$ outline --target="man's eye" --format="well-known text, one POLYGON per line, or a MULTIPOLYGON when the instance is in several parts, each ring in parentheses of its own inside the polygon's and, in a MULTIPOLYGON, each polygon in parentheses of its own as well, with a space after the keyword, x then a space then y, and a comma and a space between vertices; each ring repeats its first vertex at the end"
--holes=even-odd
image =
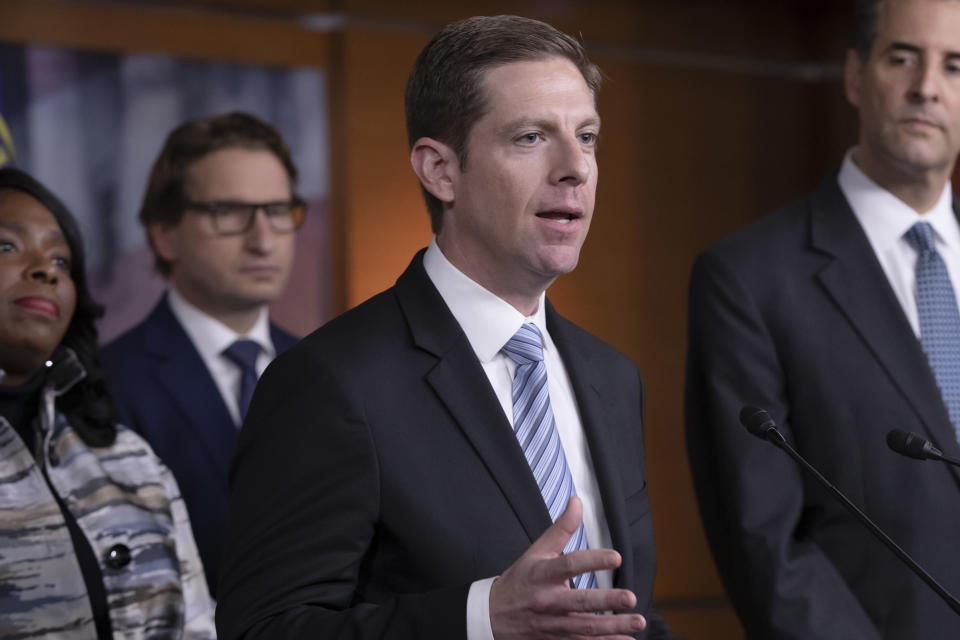
POLYGON ((12 241, 4 240, 0 239, 0 252, 11 252, 15 251, 17 247, 12 241))
POLYGON ((592 132, 587 132, 579 134, 580 141, 585 144, 595 144, 597 140, 597 134, 592 132))
POLYGON ((913 62, 913 57, 905 54, 892 54, 889 58, 889 64, 892 66, 904 66, 908 65, 913 62))
POLYGON ((212 212, 219 217, 232 217, 240 215, 244 213, 244 207, 228 203, 218 203, 212 208, 212 212))
POLYGON ((267 216, 272 217, 285 217, 291 215, 292 206, 287 203, 272 203, 264 207, 264 210, 267 216))
POLYGON ((66 257, 62 256, 55 256, 53 259, 53 263, 58 267, 66 271, 70 270, 72 263, 70 259, 66 257))
POLYGON ((540 138, 539 134, 535 133, 528 133, 522 135, 518 137, 517 141, 522 144, 532 144, 537 142, 540 138))

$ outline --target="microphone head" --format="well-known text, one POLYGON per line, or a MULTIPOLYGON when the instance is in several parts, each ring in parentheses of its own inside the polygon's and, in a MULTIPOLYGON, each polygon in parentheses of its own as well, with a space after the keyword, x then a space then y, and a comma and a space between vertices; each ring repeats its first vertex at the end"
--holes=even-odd
POLYGON ((889 448, 898 453, 913 458, 922 460, 929 459, 934 452, 939 453, 928 440, 914 433, 905 431, 900 429, 893 429, 887 433, 886 440, 889 448))
POLYGON ((769 431, 776 428, 776 424, 766 410, 751 406, 744 406, 740 412, 739 417, 741 424, 752 434, 763 439, 768 439, 769 431))

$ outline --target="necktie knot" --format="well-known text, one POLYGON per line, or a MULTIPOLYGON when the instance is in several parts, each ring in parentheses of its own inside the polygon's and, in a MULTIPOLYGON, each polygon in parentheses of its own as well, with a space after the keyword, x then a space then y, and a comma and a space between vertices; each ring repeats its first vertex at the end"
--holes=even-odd
POLYGON ((503 347, 504 353, 519 366, 542 361, 544 359, 543 352, 542 336, 535 324, 524 323, 503 347))
POLYGON ((911 246, 921 255, 928 253, 932 251, 936 251, 935 247, 933 227, 927 222, 917 222, 907 231, 904 237, 911 246))
POLYGON ((256 363, 261 347, 257 342, 247 339, 238 339, 223 351, 223 355, 235 363, 243 372, 256 370, 256 363))

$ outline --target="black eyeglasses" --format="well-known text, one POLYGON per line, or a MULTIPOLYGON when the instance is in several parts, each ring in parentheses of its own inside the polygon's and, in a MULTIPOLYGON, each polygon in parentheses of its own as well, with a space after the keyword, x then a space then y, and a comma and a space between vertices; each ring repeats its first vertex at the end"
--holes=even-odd
POLYGON ((185 202, 183 208, 203 212, 210 215, 215 231, 221 235, 235 235, 245 233, 252 228, 258 210, 263 210, 272 230, 277 233, 291 233, 300 227, 306 215, 307 205, 301 198, 294 198, 287 201, 274 201, 262 203, 253 203, 234 201, 185 202))

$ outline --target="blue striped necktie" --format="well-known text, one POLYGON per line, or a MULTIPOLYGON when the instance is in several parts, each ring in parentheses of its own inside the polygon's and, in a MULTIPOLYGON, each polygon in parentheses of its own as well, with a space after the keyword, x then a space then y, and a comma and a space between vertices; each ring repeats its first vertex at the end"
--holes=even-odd
POLYGON ((928 222, 918 222, 911 227, 904 236, 907 241, 917 252, 916 271, 916 298, 920 328, 920 341, 934 375, 955 430, 960 426, 960 312, 946 265, 935 246, 933 229, 928 222))
MULTIPOLYGON (((535 325, 524 323, 501 350, 517 364, 512 385, 512 396, 515 433, 543 497, 551 518, 554 522, 563 511, 571 496, 576 494, 572 477, 568 467, 550 403, 541 334, 535 325)), ((564 553, 589 548, 582 522, 564 549, 564 553)), ((574 577, 573 581, 576 588, 596 588, 596 575, 591 572, 574 577)))

